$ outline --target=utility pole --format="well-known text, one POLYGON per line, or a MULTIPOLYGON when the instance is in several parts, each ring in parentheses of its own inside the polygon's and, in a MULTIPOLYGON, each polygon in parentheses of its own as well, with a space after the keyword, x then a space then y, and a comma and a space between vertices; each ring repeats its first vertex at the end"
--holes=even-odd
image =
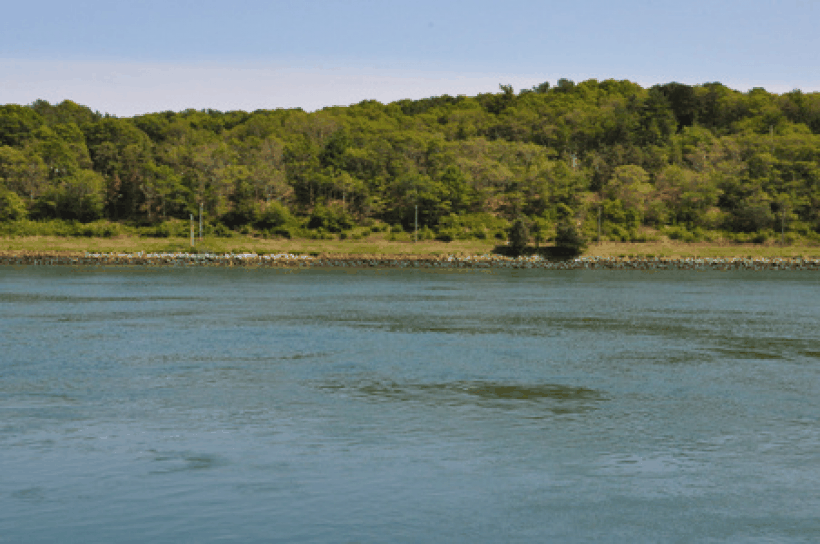
POLYGON ((597 223, 598 229, 598 238, 597 242, 599 246, 601 243, 601 207, 599 203, 598 212, 598 219, 597 223))
POLYGON ((415 211, 414 230, 414 243, 417 242, 418 238, 418 206, 416 203, 415 207, 415 211))
POLYGON ((781 213, 781 247, 785 247, 785 236, 784 232, 785 216, 785 204, 782 208, 781 213))
POLYGON ((200 203, 199 210, 199 241, 201 242, 203 238, 203 205, 204 204, 200 203))
POLYGON ((194 216, 191 212, 190 217, 190 243, 191 247, 195 247, 194 230, 194 216))

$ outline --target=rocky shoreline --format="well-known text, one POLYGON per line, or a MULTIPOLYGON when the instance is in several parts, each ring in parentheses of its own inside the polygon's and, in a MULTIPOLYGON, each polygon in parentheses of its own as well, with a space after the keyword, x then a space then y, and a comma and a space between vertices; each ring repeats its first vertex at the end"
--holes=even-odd
POLYGON ((286 253, 260 255, 252 253, 232 254, 164 253, 97 253, 69 254, 34 252, 0 253, 0 265, 13 266, 73 266, 86 267, 109 266, 149 266, 287 268, 384 268, 395 269, 412 268, 439 269, 533 269, 560 270, 595 269, 618 270, 820 270, 820 259, 795 257, 783 258, 677 258, 655 257, 581 257, 560 261, 549 260, 537 255, 533 256, 514 258, 492 254, 465 256, 302 255, 286 253))

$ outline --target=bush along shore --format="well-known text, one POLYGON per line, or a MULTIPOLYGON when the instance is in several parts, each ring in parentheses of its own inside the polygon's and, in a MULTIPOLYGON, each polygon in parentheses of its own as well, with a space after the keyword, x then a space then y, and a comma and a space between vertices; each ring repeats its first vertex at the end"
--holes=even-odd
POLYGON ((288 253, 268 254, 244 253, 232 254, 164 253, 103 253, 63 254, 42 252, 0 253, 0 265, 46 265, 92 267, 99 266, 150 266, 288 268, 314 268, 441 269, 526 269, 571 270, 585 269, 602 270, 820 270, 820 259, 799 257, 777 258, 678 258, 656 257, 581 257, 565 260, 549 260, 538 255, 513 258, 494 254, 466 256, 414 256, 410 255, 392 256, 354 255, 301 255, 288 253))

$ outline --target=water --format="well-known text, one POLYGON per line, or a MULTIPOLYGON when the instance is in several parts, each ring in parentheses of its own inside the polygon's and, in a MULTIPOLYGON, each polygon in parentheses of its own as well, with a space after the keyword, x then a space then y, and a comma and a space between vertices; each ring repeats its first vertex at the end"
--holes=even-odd
POLYGON ((190 269, 4 268, 0 277, 0 542, 550 542, 817 542, 820 537, 820 276, 810 272, 471 272, 190 269))

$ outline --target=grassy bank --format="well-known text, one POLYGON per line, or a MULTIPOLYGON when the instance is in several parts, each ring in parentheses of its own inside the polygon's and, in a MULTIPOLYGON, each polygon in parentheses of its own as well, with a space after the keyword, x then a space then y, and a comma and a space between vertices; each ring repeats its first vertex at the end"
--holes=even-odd
MULTIPOLYGON (((195 246, 196 251, 202 253, 243 253, 274 254, 278 253, 342 255, 478 255, 492 253, 497 244, 489 241, 424 241, 414 242, 389 240, 383 235, 375 235, 362 240, 263 239, 249 236, 234 236, 229 238, 207 237, 195 246)), ((712 257, 719 258, 742 257, 766 258, 779 257, 820 257, 820 246, 804 244, 781 246, 772 244, 685 243, 670 240, 639 243, 604 242, 599 245, 593 244, 584 252, 585 256, 615 257, 622 256, 647 257, 712 257)), ((90 253, 191 252, 190 239, 181 237, 161 239, 135 236, 99 237, 17 236, 0 238, 0 253, 35 253, 54 252, 76 254, 90 253)))
MULTIPOLYGON (((228 238, 206 237, 192 249, 201 253, 249 253, 266 254, 285 253, 308 254, 401 255, 421 255, 482 254, 492 252, 495 244, 479 241, 456 241, 452 242, 420 241, 416 243, 403 241, 389 241, 382 235, 360 240, 265 239, 247 236, 235 236, 228 238)), ((192 252, 189 238, 168 238, 162 239, 132 236, 124 236, 108 238, 94 237, 85 238, 45 236, 0 238, 0 251, 13 252, 119 253, 154 252, 192 252)))

